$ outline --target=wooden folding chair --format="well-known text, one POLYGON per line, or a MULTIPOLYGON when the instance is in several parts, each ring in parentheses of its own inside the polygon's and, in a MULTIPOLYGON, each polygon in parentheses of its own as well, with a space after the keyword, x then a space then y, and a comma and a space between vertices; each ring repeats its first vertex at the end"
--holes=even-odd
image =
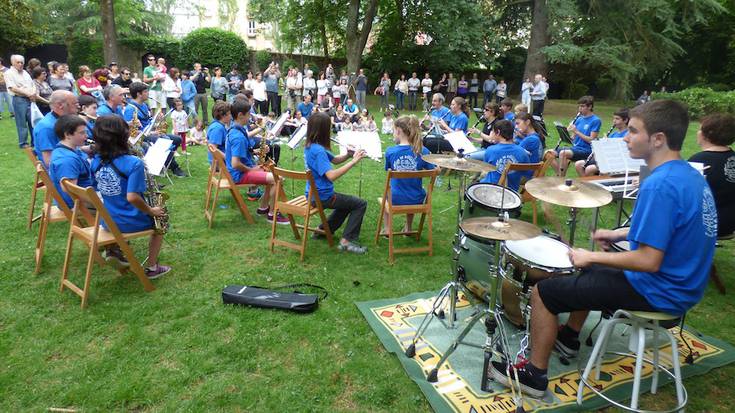
POLYGON ((273 210, 274 218, 279 213, 288 216, 291 228, 295 238, 301 240, 300 244, 277 239, 277 221, 273 219, 270 241, 270 248, 272 253, 276 245, 282 246, 296 250, 300 252, 300 261, 304 260, 309 231, 325 235, 330 247, 334 246, 333 235, 328 223, 311 171, 301 172, 272 167, 271 171, 276 182, 275 189, 277 195, 275 201, 273 210), (308 196, 302 195, 290 200, 286 197, 283 185, 285 178, 309 182, 310 188, 308 196), (309 226, 311 216, 319 213, 322 228, 309 226), (303 225, 295 223, 295 217, 301 217, 304 221, 303 225), (299 233, 298 229, 303 229, 303 234, 299 233))
POLYGON ((37 158, 31 147, 25 147, 23 150, 34 167, 35 173, 31 193, 31 197, 28 216, 27 229, 30 229, 33 223, 41 218, 41 214, 36 215, 34 216, 38 191, 45 191, 46 188, 40 178, 36 165, 42 165, 40 161, 37 158))
MULTIPOLYGON (((42 209, 39 221, 39 232, 36 244, 35 253, 35 269, 34 271, 37 275, 41 269, 42 261, 45 250, 45 243, 49 224, 52 223, 70 221, 73 215, 72 211, 64 201, 51 180, 49 175, 38 161, 36 167, 36 176, 38 176, 40 181, 46 188, 46 192, 42 209)), ((85 221, 91 225, 93 218, 91 214, 87 208, 83 206, 80 212, 85 221)), ((99 263, 104 264, 104 260, 99 256, 96 258, 99 263)))
POLYGON ((436 179, 441 171, 437 169, 417 171, 388 171, 383 197, 378 198, 381 208, 375 238, 376 246, 380 240, 383 222, 383 216, 387 211, 387 224, 389 228, 388 236, 389 246, 389 261, 392 265, 395 260, 395 254, 402 253, 428 252, 429 256, 433 256, 433 234, 432 197, 433 190, 436 179), (391 179, 418 179, 430 178, 426 191, 425 203, 413 205, 392 205, 391 179), (394 235, 415 235, 417 241, 420 240, 425 221, 428 221, 428 245, 422 247, 394 248, 394 235), (406 215, 408 214, 421 214, 418 230, 414 231, 403 231, 397 232, 393 231, 393 215, 406 215))
POLYGON ((133 251, 127 241, 134 239, 154 235, 154 229, 131 233, 122 233, 110 216, 106 208, 92 187, 82 188, 73 184, 66 179, 62 179, 62 186, 75 202, 67 241, 67 245, 61 280, 60 291, 63 292, 65 287, 81 297, 81 307, 85 309, 89 293, 93 261, 98 254, 98 248, 117 244, 129 263, 129 268, 118 269, 123 275, 129 269, 136 275, 146 291, 151 291, 155 288, 146 275, 142 266, 135 256, 133 251), (68 274, 74 239, 79 239, 89 248, 89 252, 83 289, 68 280, 68 274), (80 205, 91 204, 95 209, 95 215, 91 226, 83 227, 78 224, 80 205), (102 219, 106 224, 109 230, 101 226, 102 219))
POLYGON ((242 215, 248 223, 253 224, 254 220, 247 207, 239 189, 249 187, 249 184, 239 184, 235 183, 226 166, 225 155, 213 145, 209 145, 208 148, 213 157, 213 162, 210 168, 210 175, 205 202, 205 209, 204 213, 205 217, 208 221, 208 227, 211 229, 217 208, 217 203, 220 191, 223 189, 229 190, 237 205, 242 215))
MULTIPOLYGON (((509 173, 516 171, 533 171, 532 179, 540 176, 543 166, 547 163, 543 162, 537 163, 510 163, 506 164, 502 174, 497 184, 506 187, 507 187, 507 177, 509 173)), ((532 202, 533 219, 533 224, 537 225, 537 208, 535 198, 525 191, 525 186, 522 184, 519 190, 522 202, 532 202)))

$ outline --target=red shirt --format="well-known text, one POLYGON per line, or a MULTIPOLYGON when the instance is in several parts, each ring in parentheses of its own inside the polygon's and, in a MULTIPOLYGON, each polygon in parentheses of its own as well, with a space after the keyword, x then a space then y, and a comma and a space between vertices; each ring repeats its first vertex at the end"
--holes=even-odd
POLYGON ((83 91, 81 87, 83 86, 87 88, 92 88, 99 87, 100 85, 99 81, 93 77, 90 81, 87 81, 84 77, 80 77, 77 81, 77 85, 79 89, 80 94, 85 95, 90 95, 90 93, 83 91))

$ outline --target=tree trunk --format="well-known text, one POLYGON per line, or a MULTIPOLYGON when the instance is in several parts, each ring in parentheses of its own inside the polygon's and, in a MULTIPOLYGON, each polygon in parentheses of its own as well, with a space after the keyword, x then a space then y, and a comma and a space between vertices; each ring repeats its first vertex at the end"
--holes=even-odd
POLYGON ((104 54, 105 63, 109 64, 114 61, 118 61, 118 44, 115 25, 113 0, 100 0, 100 14, 103 32, 104 54))
POLYGON ((367 40, 372 28, 373 21, 375 17, 377 9, 377 0, 367 0, 368 2, 361 28, 358 29, 358 23, 361 0, 350 0, 348 8, 348 21, 346 31, 346 47, 347 69, 348 73, 357 72, 361 64, 361 59, 367 40))
POLYGON ((329 54, 328 41, 326 31, 326 11, 324 8, 324 0, 318 0, 320 15, 319 26, 324 56, 329 59, 329 54))
POLYGON ((524 79, 529 78, 533 79, 534 75, 539 73, 546 76, 548 68, 545 55, 540 51, 543 47, 548 46, 550 42, 550 38, 548 30, 548 12, 546 0, 533 0, 533 7, 531 32, 524 73, 524 79))

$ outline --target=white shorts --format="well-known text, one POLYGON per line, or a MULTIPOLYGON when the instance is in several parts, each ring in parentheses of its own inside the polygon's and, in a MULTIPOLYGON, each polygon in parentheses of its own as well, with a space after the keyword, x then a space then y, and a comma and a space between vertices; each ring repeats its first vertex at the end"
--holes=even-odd
POLYGON ((149 107, 152 109, 160 107, 158 102, 160 102, 163 108, 166 104, 166 95, 164 91, 149 90, 149 107))

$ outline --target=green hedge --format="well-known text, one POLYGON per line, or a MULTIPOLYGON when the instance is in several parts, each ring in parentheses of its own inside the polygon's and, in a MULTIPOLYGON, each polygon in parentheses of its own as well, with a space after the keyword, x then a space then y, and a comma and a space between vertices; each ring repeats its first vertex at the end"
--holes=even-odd
POLYGON ((166 65, 169 67, 175 67, 182 68, 191 66, 191 64, 182 58, 181 45, 181 41, 175 38, 166 36, 132 36, 134 37, 123 38, 119 40, 120 44, 134 50, 146 53, 151 53, 158 57, 162 57, 166 59, 166 65))
POLYGON ((82 65, 86 65, 95 70, 95 68, 103 67, 105 66, 102 40, 91 39, 87 38, 75 38, 70 44, 69 49, 69 59, 68 57, 69 68, 72 74, 76 77, 78 77, 78 68, 82 65))
POLYGON ((229 71, 233 64, 237 64, 242 69, 249 67, 249 51, 245 41, 235 33, 215 28, 205 28, 195 30, 190 33, 181 40, 181 59, 190 65, 197 61, 206 67, 222 66, 224 73, 229 71))
POLYGON ((653 93, 652 99, 672 99, 688 104, 690 116, 694 119, 698 119, 708 114, 720 112, 731 113, 735 113, 735 91, 722 92, 718 92, 709 88, 693 87, 678 92, 670 93, 653 93))

